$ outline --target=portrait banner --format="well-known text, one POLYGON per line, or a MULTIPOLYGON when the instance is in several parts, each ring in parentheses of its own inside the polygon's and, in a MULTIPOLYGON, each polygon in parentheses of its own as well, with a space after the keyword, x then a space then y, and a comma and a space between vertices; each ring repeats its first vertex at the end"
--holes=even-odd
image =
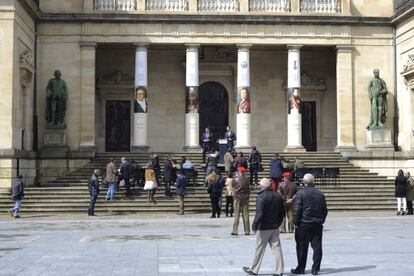
POLYGON ((198 88, 197 86, 193 86, 189 87, 186 87, 186 113, 198 113, 199 109, 199 105, 198 88))
POLYGON ((300 88, 298 87, 294 87, 296 88, 288 88, 288 114, 295 113, 301 113, 301 107, 300 88))
POLYGON ((250 87, 240 87, 239 89, 238 87, 237 100, 237 105, 238 103, 237 112, 239 114, 250 114, 251 110, 250 93, 251 92, 250 87))
POLYGON ((147 113, 148 109, 147 100, 147 88, 143 86, 140 86, 135 88, 135 96, 134 109, 134 113, 147 113))

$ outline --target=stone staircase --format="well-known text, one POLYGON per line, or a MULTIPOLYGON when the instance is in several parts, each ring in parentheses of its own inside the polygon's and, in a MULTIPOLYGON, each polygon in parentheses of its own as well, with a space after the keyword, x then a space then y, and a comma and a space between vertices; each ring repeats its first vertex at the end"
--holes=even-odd
MULTIPOLYGON (((318 167, 339 167, 341 172, 339 181, 340 185, 326 185, 319 188, 325 193, 329 211, 389 211, 394 210, 394 188, 393 181, 355 166, 341 158, 340 153, 330 152, 314 152, 310 153, 280 153, 281 156, 288 160, 292 160, 298 155, 307 168, 318 167)), ((136 163, 143 165, 149 161, 149 154, 145 153, 100 153, 88 165, 54 181, 42 184, 41 187, 31 187, 25 189, 25 198, 23 204, 22 213, 40 214, 45 213, 86 213, 89 201, 87 187, 88 179, 95 168, 103 169, 111 157, 116 156, 118 165, 121 156, 125 156, 130 160, 134 159, 136 163)), ((156 205, 148 205, 146 201, 146 193, 140 188, 131 188, 135 196, 126 198, 123 189, 116 194, 116 201, 105 201, 106 188, 102 189, 95 208, 97 214, 110 213, 117 214, 151 212, 164 212, 177 213, 178 205, 176 198, 165 198, 163 187, 159 187, 156 197, 158 201, 156 205)), ((208 194, 202 184, 205 177, 205 173, 201 166, 202 162, 201 153, 173 153, 172 156, 178 160, 184 155, 191 158, 198 168, 199 174, 196 187, 189 185, 188 194, 185 200, 185 212, 198 213, 210 211, 210 203, 208 194)), ((11 205, 8 192, 4 189, 0 194, 0 212, 6 212, 11 205)), ((268 152, 262 152, 264 171, 260 173, 259 177, 269 176, 269 162, 274 153, 268 152)), ((250 210, 254 212, 257 190, 252 192, 250 210)), ((163 167, 163 162, 168 153, 160 153, 160 163, 163 167)))

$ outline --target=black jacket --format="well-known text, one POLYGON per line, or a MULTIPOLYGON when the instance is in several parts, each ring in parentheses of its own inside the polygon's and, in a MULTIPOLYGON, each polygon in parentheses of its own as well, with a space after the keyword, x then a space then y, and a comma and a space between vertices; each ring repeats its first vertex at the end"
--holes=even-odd
POLYGON ((166 159, 164 163, 164 181, 167 182, 172 182, 174 181, 176 177, 175 176, 175 172, 172 163, 169 159, 166 159))
POLYGON ((406 197, 407 191, 407 187, 408 185, 407 180, 405 176, 397 176, 395 180, 395 197, 398 197, 402 198, 406 197))
POLYGON ((271 186, 259 192, 256 201, 256 214, 252 226, 252 231, 263 230, 271 230, 279 228, 285 214, 285 209, 283 201, 281 195, 272 191, 271 186))
POLYGON ((262 158, 260 152, 257 150, 252 150, 251 155, 250 153, 249 161, 251 165, 257 165, 262 162, 262 158))
POLYGON ((217 180, 212 182, 208 182, 208 194, 209 192, 211 196, 219 197, 222 195, 223 189, 223 182, 221 177, 218 177, 217 180))
POLYGON ((94 174, 93 173, 90 179, 88 184, 89 192, 92 192, 92 190, 95 190, 97 194, 98 192, 99 194, 99 190, 100 190, 98 177, 94 174))
POLYGON ((21 200, 24 196, 24 192, 23 181, 19 179, 15 179, 17 180, 14 180, 11 186, 11 198, 13 201, 17 200, 21 200))
POLYGON ((120 172, 123 179, 130 179, 132 174, 132 170, 131 163, 127 161, 121 163, 120 168, 120 172))
POLYGON ((283 171, 283 165, 280 159, 276 158, 273 158, 270 163, 270 178, 280 178, 283 171))
POLYGON ((304 188, 297 192, 294 201, 294 225, 300 225, 301 223, 316 224, 324 224, 328 211, 324 194, 314 187, 309 186, 305 186, 304 188))

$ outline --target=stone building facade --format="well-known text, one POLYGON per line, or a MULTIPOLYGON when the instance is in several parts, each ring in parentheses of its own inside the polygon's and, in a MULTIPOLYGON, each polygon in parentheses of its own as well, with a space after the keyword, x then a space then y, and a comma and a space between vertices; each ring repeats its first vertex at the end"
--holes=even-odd
POLYGON ((236 130, 238 146, 245 149, 256 144, 263 151, 305 150, 312 151, 341 151, 356 163, 386 173, 384 166, 411 168, 414 123, 412 112, 414 81, 414 1, 322 0, 101 0, 0 0, 0 141, 0 186, 7 186, 17 173, 23 174, 30 185, 37 179, 50 179, 82 165, 99 152, 146 150, 161 152, 196 150, 203 128, 210 125, 217 136, 222 135, 227 124, 236 130), (373 77, 373 68, 378 68, 388 87, 388 116, 386 123, 393 149, 385 151, 367 150, 367 126, 370 120, 370 113, 367 83, 373 77), (48 130, 45 118, 47 84, 55 69, 60 69, 68 87, 68 99, 64 147, 57 149, 48 147, 48 130), (288 92, 300 87, 302 105, 301 116, 288 114, 288 92), (145 112, 134 112, 136 91, 145 89, 145 112), (248 113, 240 112, 241 91, 248 87, 250 108, 248 113), (197 110, 188 110, 189 89, 199 92, 197 110))

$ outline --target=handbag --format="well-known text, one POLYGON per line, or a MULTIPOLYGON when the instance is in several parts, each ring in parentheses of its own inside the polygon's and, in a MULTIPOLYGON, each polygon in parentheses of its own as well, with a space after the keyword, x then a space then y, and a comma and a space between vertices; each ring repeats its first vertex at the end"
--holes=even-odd
POLYGON ((119 188, 124 188, 125 186, 125 181, 123 178, 119 183, 119 188))
POLYGON ((259 172, 263 172, 264 170, 262 163, 259 163, 258 166, 258 170, 259 172))
POLYGON ((146 190, 152 190, 157 188, 157 185, 155 181, 147 181, 146 180, 145 185, 143 189, 146 190))

